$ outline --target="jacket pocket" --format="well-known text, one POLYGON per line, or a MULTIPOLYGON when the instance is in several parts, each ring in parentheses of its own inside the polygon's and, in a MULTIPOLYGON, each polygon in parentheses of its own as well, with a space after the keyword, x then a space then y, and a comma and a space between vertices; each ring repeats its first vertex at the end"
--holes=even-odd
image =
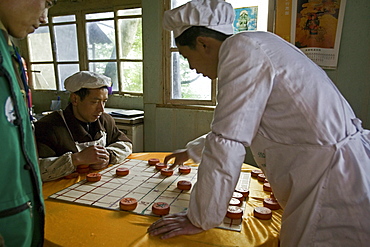
POLYGON ((32 217, 32 206, 31 201, 30 201, 16 207, 0 211, 0 218, 2 218, 14 215, 24 211, 25 210, 30 209, 31 215, 32 217))
POLYGON ((37 222, 32 215, 32 206, 30 201, 27 202, 20 205, 19 206, 0 211, 0 232, 3 237, 6 246, 22 246, 26 247, 31 246, 36 246, 36 244, 32 242, 39 237, 36 229, 35 228, 35 223, 37 222))

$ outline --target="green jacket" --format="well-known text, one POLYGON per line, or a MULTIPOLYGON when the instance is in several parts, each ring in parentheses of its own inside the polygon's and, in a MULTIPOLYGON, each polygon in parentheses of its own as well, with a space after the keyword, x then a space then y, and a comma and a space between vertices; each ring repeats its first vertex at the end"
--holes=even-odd
POLYGON ((1 152, 0 167, 0 234, 3 238, 7 247, 34 246, 42 246, 44 236, 44 205, 42 193, 42 185, 39 172, 34 137, 27 108, 18 83, 15 70, 13 66, 11 54, 12 50, 4 36, 3 30, 0 30, 0 148, 1 152))

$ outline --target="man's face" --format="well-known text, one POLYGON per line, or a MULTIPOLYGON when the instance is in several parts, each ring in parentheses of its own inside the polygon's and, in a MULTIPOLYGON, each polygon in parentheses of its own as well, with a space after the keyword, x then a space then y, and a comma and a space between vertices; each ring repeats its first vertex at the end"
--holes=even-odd
POLYGON ((180 54, 188 61, 190 70, 191 69, 195 69, 198 74, 200 73, 207 77, 211 79, 215 79, 217 78, 217 74, 218 58, 214 56, 212 56, 212 53, 207 52, 206 48, 200 43, 197 43, 196 48, 194 49, 189 48, 191 47, 185 46, 177 46, 180 54))
POLYGON ((43 23, 47 23, 47 15, 48 9, 52 7, 56 2, 56 0, 0 0, 0 19, 3 23, 10 35, 16 38, 25 38, 28 34, 32 33, 43 23))
POLYGON ((95 122, 101 116, 104 111, 105 104, 108 98, 108 90, 105 88, 101 88, 97 89, 89 89, 89 94, 82 100, 78 95, 74 94, 71 95, 71 101, 73 105, 73 112, 75 117, 79 120, 85 122, 95 122))

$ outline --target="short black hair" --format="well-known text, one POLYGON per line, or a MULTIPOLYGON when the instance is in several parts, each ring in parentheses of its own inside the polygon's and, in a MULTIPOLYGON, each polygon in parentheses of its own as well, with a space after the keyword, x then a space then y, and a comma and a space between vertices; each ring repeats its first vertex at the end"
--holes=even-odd
POLYGON ((206 37, 210 37, 220 41, 224 41, 226 39, 231 36, 209 28, 202 26, 192 26, 186 30, 179 36, 175 39, 176 44, 182 46, 187 46, 192 49, 195 49, 196 43, 196 38, 200 36, 206 37))
MULTIPOLYGON (((86 97, 89 95, 90 91, 88 88, 81 88, 81 89, 75 92, 74 93, 78 95, 80 98, 82 102, 85 98, 86 97)), ((108 90, 108 87, 106 86, 104 86, 98 89, 104 88, 108 90)))

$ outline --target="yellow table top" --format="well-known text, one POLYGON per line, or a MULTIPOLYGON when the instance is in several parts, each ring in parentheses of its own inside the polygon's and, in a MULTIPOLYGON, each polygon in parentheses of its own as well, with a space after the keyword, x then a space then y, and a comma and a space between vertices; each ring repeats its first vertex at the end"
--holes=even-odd
MULTIPOLYGON (((263 199, 269 197, 269 193, 263 191, 263 184, 252 177, 250 185, 250 192, 243 220, 241 232, 215 228, 195 235, 181 236, 165 240, 161 240, 158 236, 149 236, 146 229, 159 217, 137 215, 123 211, 110 210, 81 205, 50 199, 47 197, 85 178, 83 175, 73 179, 61 179, 49 182, 43 183, 43 192, 45 201, 46 211, 45 241, 44 246, 112 246, 141 246, 145 247, 152 246, 159 247, 172 246, 184 246, 188 247, 195 246, 199 247, 220 246, 278 246, 278 241, 282 213, 282 209, 277 210, 273 210, 273 215, 271 220, 260 220, 252 216, 254 207, 263 206, 263 199)), ((159 158, 162 162, 167 153, 134 153, 127 158, 145 160, 151 158, 159 158)), ((242 170, 245 173, 257 168, 244 164, 242 170)))

